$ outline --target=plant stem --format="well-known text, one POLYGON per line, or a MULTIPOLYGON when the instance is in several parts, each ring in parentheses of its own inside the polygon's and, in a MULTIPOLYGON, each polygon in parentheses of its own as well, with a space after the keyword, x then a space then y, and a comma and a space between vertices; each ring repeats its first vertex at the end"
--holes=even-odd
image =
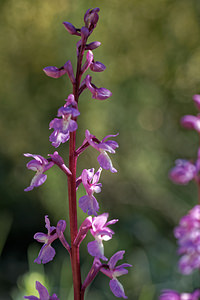
MULTIPOLYGON (((79 246, 74 245, 74 241, 76 237, 78 232, 77 221, 77 215, 76 192, 76 172, 77 156, 75 155, 76 145, 76 131, 70 133, 69 157, 69 168, 72 174, 73 175, 68 177, 68 187, 69 209, 70 228, 71 244, 71 262, 73 279, 74 295, 74 300, 83 300, 85 296, 81 295, 81 278, 80 263, 79 246)), ((75 83, 73 86, 73 92, 75 100, 78 104, 79 89, 81 78, 81 68, 84 51, 85 47, 85 43, 82 43, 77 62, 76 78, 75 83)))
POLYGON ((73 243, 77 235, 78 230, 77 227, 77 216, 76 195, 76 162, 77 160, 75 156, 74 157, 75 150, 76 132, 72 132, 71 134, 70 132, 70 140, 69 161, 69 167, 72 173, 72 176, 68 177, 68 185, 69 207, 69 213, 70 225, 71 247, 71 257, 72 273, 73 277, 74 295, 74 300, 80 300, 81 283, 80 262, 79 251, 79 247, 74 246, 73 243))

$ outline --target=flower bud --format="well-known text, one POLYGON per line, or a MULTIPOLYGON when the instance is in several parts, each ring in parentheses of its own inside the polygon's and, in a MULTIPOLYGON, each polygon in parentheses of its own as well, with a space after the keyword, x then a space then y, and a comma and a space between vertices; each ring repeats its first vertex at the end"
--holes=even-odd
POLYGON ((194 178, 197 173, 197 169, 195 165, 194 165, 188 161, 183 159, 179 159, 175 161, 176 165, 170 172, 169 175, 169 177, 174 183, 182 185, 185 185, 194 178))
POLYGON ((77 31, 77 30, 71 23, 67 22, 63 22, 63 24, 68 32, 72 35, 76 35, 80 36, 81 35, 80 32, 77 31))
POLYGON ((65 74, 66 72, 67 71, 63 69, 65 68, 58 68, 54 66, 47 66, 49 67, 45 67, 43 70, 47 76, 54 78, 58 78, 65 74))
POLYGON ((106 67, 103 63, 96 61, 97 62, 92 62, 90 66, 90 69, 94 72, 101 72, 105 70, 106 68, 106 67))
POLYGON ((96 26, 99 18, 98 13, 101 10, 98 8, 96 8, 91 10, 89 9, 88 9, 84 17, 84 21, 86 26, 89 30, 91 33, 96 26))
POLYGON ((88 43, 85 47, 85 50, 93 50, 97 48, 101 45, 101 43, 97 41, 96 41, 94 42, 93 42, 89 44, 88 43))
POLYGON ((87 53, 86 57, 86 61, 83 66, 81 71, 82 73, 83 74, 90 66, 93 60, 93 54, 91 50, 90 49, 87 53))
POLYGON ((193 129, 197 131, 198 132, 200 132, 200 118, 192 115, 187 115, 181 118, 181 125, 186 128, 189 129, 193 129))

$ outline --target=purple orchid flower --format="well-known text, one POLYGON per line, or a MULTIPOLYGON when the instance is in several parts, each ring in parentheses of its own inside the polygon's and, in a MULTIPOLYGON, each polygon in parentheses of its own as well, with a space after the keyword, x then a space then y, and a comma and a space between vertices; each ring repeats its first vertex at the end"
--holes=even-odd
POLYGON ((72 120, 72 117, 76 117, 80 114, 77 108, 77 105, 74 99, 74 95, 70 94, 66 100, 67 101, 65 105, 63 107, 59 108, 57 116, 62 117, 61 119, 55 118, 51 121, 49 125, 49 129, 54 129, 54 132, 51 134, 49 139, 54 147, 58 147, 61 143, 64 143, 69 140, 70 134, 70 132, 77 130, 78 126, 75 120, 72 120))
POLYGON ((200 241, 200 205, 196 205, 195 207, 191 209, 187 215, 181 218, 179 225, 175 228, 174 233, 175 237, 178 239, 178 243, 179 247, 178 252, 182 256, 179 261, 179 266, 180 272, 187 275, 187 274, 191 274, 194 269, 199 269, 200 267, 200 251, 199 247, 200 241))
POLYGON ((92 98, 100 100, 104 100, 112 96, 112 95, 111 91, 107 89, 102 87, 100 88, 98 88, 92 83, 91 82, 92 77, 89 75, 87 75, 85 79, 85 82, 87 87, 90 91, 92 94, 92 98))
POLYGON ((110 278, 111 278, 109 285, 111 290, 116 297, 121 297, 125 299, 127 299, 127 297, 125 294, 124 289, 122 285, 118 280, 117 277, 121 276, 128 273, 127 267, 132 267, 132 265, 125 263, 121 265, 117 266, 116 265, 118 261, 119 260, 123 259, 123 254, 124 256, 125 251, 118 251, 111 257, 108 263, 108 267, 110 268, 101 268, 100 271, 106 275, 110 278))
POLYGON ((99 209, 99 205, 96 199, 93 195, 95 193, 100 193, 102 184, 98 183, 101 173, 102 169, 101 166, 95 174, 94 173, 94 168, 87 170, 88 169, 84 169, 81 176, 82 182, 85 188, 87 195, 83 196, 79 199, 79 206, 86 214, 88 211, 88 215, 93 215, 97 216, 97 212, 99 209))
POLYGON ((189 129, 196 130, 199 134, 200 132, 200 115, 196 116, 191 115, 187 115, 181 118, 181 125, 186 128, 189 129))
POLYGON ((174 290, 163 290, 161 296, 160 294, 159 300, 198 300, 200 296, 200 289, 196 290, 192 293, 181 293, 181 294, 174 290))
POLYGON ((41 185, 46 181, 47 177, 47 175, 43 173, 45 172, 53 166, 54 164, 53 162, 49 162, 48 160, 43 157, 39 155, 29 154, 31 153, 25 153, 24 156, 28 157, 32 157, 35 159, 30 161, 26 164, 27 168, 31 170, 36 171, 36 173, 31 182, 30 186, 23 190, 26 191, 31 191, 32 189, 41 185))
POLYGON ((174 183, 182 185, 186 185, 189 181, 193 180, 197 174, 197 168, 195 165, 188 161, 183 159, 179 159, 175 161, 176 166, 170 171, 169 176, 169 177, 174 183))
POLYGON ((96 142, 94 140, 98 141, 96 137, 95 136, 90 134, 89 130, 86 130, 85 135, 87 142, 94 148, 100 152, 100 154, 97 159, 101 167, 106 170, 110 170, 113 174, 114 173, 118 171, 113 167, 112 162, 110 158, 106 152, 115 153, 115 149, 119 146, 117 142, 112 140, 105 140, 109 138, 110 137, 114 137, 118 135, 119 134, 113 135, 108 135, 105 137, 104 137, 102 141, 96 142))
POLYGON ((59 299, 56 294, 52 294, 54 295, 50 296, 46 288, 38 281, 36 281, 36 290, 37 290, 39 294, 39 298, 35 296, 24 296, 25 299, 34 300, 59 300, 59 299))
POLYGON ((99 258, 103 260, 107 260, 107 259, 104 255, 104 250, 103 241, 107 241, 111 239, 114 232, 109 228, 107 226, 114 224, 119 220, 115 219, 114 219, 108 222, 107 221, 108 217, 108 213, 103 213, 103 214, 93 218, 92 221, 92 228, 90 229, 91 233, 95 239, 95 241, 89 242, 87 246, 89 254, 92 256, 99 258))
MULTIPOLYGON (((46 214, 45 219, 45 223, 46 223, 45 227, 47 228, 47 234, 39 232, 34 235, 34 239, 35 239, 39 242, 44 244, 41 249, 38 256, 35 260, 34 262, 38 263, 36 264, 41 264, 41 263, 45 264, 52 260, 53 260, 54 257, 56 253, 54 248, 51 246, 52 242, 58 238, 59 237, 57 233, 56 227, 52 226, 50 226, 50 222, 48 217, 46 214)), ((64 220, 60 220, 57 225, 57 226, 59 229, 59 231, 63 233, 66 227, 66 223, 64 220)))

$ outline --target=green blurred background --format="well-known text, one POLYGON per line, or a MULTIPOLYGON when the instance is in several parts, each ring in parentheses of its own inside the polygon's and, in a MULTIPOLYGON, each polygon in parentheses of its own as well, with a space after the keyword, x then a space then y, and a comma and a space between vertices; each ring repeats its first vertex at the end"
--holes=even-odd
MULTIPOLYGON (((108 134, 121 133, 116 139, 120 145, 116 155, 112 156, 114 166, 118 169, 118 173, 113 175, 108 171, 104 171, 101 178, 103 186, 102 193, 97 196, 101 207, 100 212, 109 212, 111 218, 119 218, 120 222, 112 227, 116 233, 110 242, 104 243, 106 256, 110 257, 116 251, 126 249, 126 254, 124 260, 134 265, 127 276, 119 278, 130 300, 150 300, 157 299, 161 289, 168 288, 191 292, 199 283, 199 274, 195 272, 189 276, 184 276, 179 273, 177 267, 176 242, 173 236, 173 229, 184 214, 198 202, 196 188, 192 183, 187 186, 174 186, 168 179, 168 173, 176 158, 196 158, 198 135, 180 128, 179 120, 182 115, 189 113, 196 113, 192 100, 193 94, 200 93, 200 0, 112 0, 108 1, 64 0, 0 0, 0 63, 1 67, 0 78, 1 99, 0 106, 0 199, 0 300, 20 300, 25 295, 35 294, 35 280, 39 280, 47 285, 51 293, 56 292, 60 299, 72 300, 72 283, 69 257, 58 243, 54 242, 57 253, 54 261, 42 267, 33 263, 41 246, 32 239, 35 232, 44 231, 44 215, 48 214, 53 226, 59 219, 68 218, 66 179, 56 167, 48 171, 48 180, 43 186, 28 193, 22 190, 28 186, 33 175, 25 166, 28 160, 21 154, 28 152, 45 156, 55 150, 48 141, 49 134, 48 123, 55 117, 58 108, 64 104, 64 100, 71 91, 71 86, 66 76, 56 80, 46 77, 42 70, 46 65, 62 66, 69 58, 75 65, 75 44, 79 38, 69 35, 62 24, 63 21, 69 21, 78 27, 82 26, 84 12, 91 7, 100 7, 100 21, 90 40, 99 40, 102 44, 94 53, 95 60, 102 61, 107 67, 105 73, 93 74, 93 81, 98 87, 103 86, 111 90, 114 96, 106 101, 93 100, 88 90, 82 95, 79 106, 80 112, 77 144, 81 145, 86 127, 101 139, 108 134)), ((109 289, 109 279, 100 273, 89 289, 86 299, 93 300, 115 299, 109 289)), ((79 158, 78 174, 85 168, 98 167, 96 152, 90 149, 79 158)), ((93 259, 87 254, 86 245, 92 238, 88 235, 81 248, 82 278, 86 276, 93 259)), ((68 144, 59 146, 59 152, 67 159, 68 144)), ((79 221, 83 220, 85 216, 79 210, 79 221)), ((83 195, 84 191, 81 187, 78 194, 83 195)), ((65 236, 69 236, 68 227, 65 236)))

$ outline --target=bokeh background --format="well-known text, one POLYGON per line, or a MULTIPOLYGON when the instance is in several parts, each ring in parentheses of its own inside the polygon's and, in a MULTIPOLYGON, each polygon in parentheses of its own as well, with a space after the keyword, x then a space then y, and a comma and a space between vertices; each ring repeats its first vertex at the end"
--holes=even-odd
MULTIPOLYGON (((196 159, 198 140, 197 134, 182 129, 179 122, 181 115, 197 113, 192 101, 193 94, 200 93, 200 0, 113 0, 107 1, 87 0, 33 0, 0 0, 0 63, 1 67, 0 78, 1 99, 0 104, 0 238, 0 300, 20 300, 25 295, 36 294, 34 281, 38 280, 47 285, 51 293, 56 292, 60 299, 72 300, 72 280, 68 256, 58 242, 54 242, 57 253, 54 261, 44 266, 33 264, 41 245, 32 239, 35 232, 44 231, 44 215, 48 214, 53 226, 59 219, 68 218, 66 177, 55 167, 48 171, 48 180, 43 186, 28 193, 22 190, 28 186, 33 175, 25 166, 28 160, 21 154, 28 152, 45 156, 55 150, 48 141, 49 134, 48 123, 55 117, 58 108, 64 104, 64 100, 71 91, 71 86, 66 76, 56 80, 46 77, 42 70, 45 66, 54 65, 59 67, 69 59, 75 64, 75 45, 78 39, 76 36, 70 36, 61 23, 67 20, 78 27, 82 26, 84 12, 91 7, 101 7, 99 24, 89 41, 99 40, 102 44, 94 53, 95 59, 103 62, 108 67, 104 73, 93 74, 93 81, 98 86, 104 86, 112 91, 113 97, 106 101, 93 100, 88 90, 82 95, 79 106, 80 112, 77 144, 81 145, 86 127, 100 139, 109 134, 121 133, 116 139, 121 145, 116 155, 112 156, 113 164, 118 170, 117 175, 104 170, 101 179, 103 186, 102 193, 97 196, 101 207, 100 212, 109 212, 111 218, 119 218, 120 222, 113 227, 116 233, 111 242, 105 243, 105 254, 109 257, 116 251, 126 249, 124 261, 134 264, 128 275, 120 278, 130 300, 156 300, 162 288, 167 288, 190 292, 199 285, 199 273, 195 272, 189 276, 184 276, 179 273, 177 266, 178 259, 176 242, 173 233, 173 228, 178 224, 180 217, 197 203, 197 191, 193 182, 187 186, 175 186, 168 180, 168 173, 176 158, 196 159)), ((109 279, 100 273, 89 289, 86 300, 98 300, 115 299, 109 289, 109 279)), ((79 158, 78 174, 85 168, 98 167, 96 152, 90 149, 79 158)), ((87 254, 86 245, 92 238, 88 235, 81 248, 82 277, 86 276, 93 259, 87 254)), ((68 145, 60 145, 59 152, 67 161, 68 145)), ((84 219, 84 214, 79 211, 79 222, 84 219)), ((79 197, 85 192, 80 186, 79 197)), ((65 235, 69 237, 68 227, 65 235)))

